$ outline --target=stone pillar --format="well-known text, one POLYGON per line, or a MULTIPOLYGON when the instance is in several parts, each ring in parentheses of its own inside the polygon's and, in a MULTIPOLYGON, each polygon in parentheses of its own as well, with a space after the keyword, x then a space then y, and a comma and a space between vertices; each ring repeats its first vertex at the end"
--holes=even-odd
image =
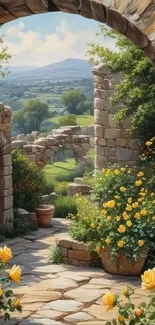
POLYGON ((13 218, 13 198, 12 177, 12 167, 11 146, 11 108, 0 103, 0 226, 1 226, 7 223, 10 218, 13 218))
POLYGON ((136 165, 139 153, 137 146, 139 140, 134 138, 131 134, 129 134, 127 130, 130 125, 130 121, 131 120, 127 119, 119 124, 119 126, 115 126, 113 121, 113 117, 116 112, 120 110, 121 105, 117 105, 115 108, 110 105, 109 101, 110 97, 114 94, 115 90, 115 85, 120 83, 123 75, 120 73, 114 73, 105 65, 101 64, 93 68, 94 82, 94 105, 95 127, 95 169, 100 170, 105 167, 111 164, 126 165, 133 166, 131 165, 136 165))

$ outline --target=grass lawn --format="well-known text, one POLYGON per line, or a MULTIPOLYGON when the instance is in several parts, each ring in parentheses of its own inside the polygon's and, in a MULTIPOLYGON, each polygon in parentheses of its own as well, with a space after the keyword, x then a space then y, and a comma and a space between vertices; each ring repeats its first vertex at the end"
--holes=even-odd
POLYGON ((71 159, 68 159, 64 162, 57 162, 53 164, 49 165, 46 165, 43 170, 44 172, 47 183, 52 183, 56 182, 56 177, 59 175, 68 175, 69 173, 75 169, 76 165, 74 158, 69 158, 71 159))
MULTIPOLYGON (((76 118, 77 124, 83 127, 86 127, 90 125, 90 124, 94 124, 94 116, 90 115, 78 115, 76 118)), ((49 121, 53 122, 57 124, 58 124, 59 119, 63 116, 55 116, 57 117, 50 118, 49 121)))

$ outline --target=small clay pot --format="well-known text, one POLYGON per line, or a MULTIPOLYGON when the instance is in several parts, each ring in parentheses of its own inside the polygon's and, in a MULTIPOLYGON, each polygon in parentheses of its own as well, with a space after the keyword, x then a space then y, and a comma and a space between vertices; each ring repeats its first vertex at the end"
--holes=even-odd
POLYGON ((37 218, 38 220, 38 226, 43 228, 48 227, 52 226, 51 225, 51 221, 54 213, 54 206, 50 205, 40 205, 39 207, 35 209, 37 218))
POLYGON ((107 247, 108 248, 103 248, 101 251, 101 259, 104 270, 109 273, 119 275, 124 275, 135 276, 140 275, 144 265, 145 261, 147 257, 147 249, 141 249, 140 255, 141 253, 142 257, 139 257, 135 263, 130 259, 125 257, 125 253, 123 251, 119 253, 115 259, 113 261, 111 258, 111 254, 110 256, 111 250, 110 246, 109 248, 107 247))

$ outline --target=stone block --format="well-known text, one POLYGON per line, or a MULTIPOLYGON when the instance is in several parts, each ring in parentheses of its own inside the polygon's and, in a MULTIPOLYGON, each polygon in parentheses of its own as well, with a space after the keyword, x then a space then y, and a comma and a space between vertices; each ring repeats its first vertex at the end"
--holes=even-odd
POLYGON ((112 139, 107 139, 107 147, 111 147, 111 148, 115 147, 115 141, 112 139))
POLYGON ((95 145, 99 146, 103 147, 101 146, 106 146, 106 140, 101 138, 95 138, 95 145))
POLYGON ((81 146, 84 151, 88 151, 90 147, 91 146, 87 143, 82 143, 81 146))
POLYGON ((6 124, 4 123, 0 123, 0 131, 4 131, 6 128, 6 124))
POLYGON ((10 154, 6 154, 8 155, 0 155, 0 166, 8 166, 12 165, 12 155, 10 154))
POLYGON ((0 197, 7 197, 12 195, 13 193, 13 188, 11 187, 5 190, 0 190, 0 197))
POLYGON ((0 166, 0 176, 7 176, 12 174, 12 166, 5 166, 7 167, 0 166))
POLYGON ((111 72, 110 68, 105 64, 101 63, 100 64, 96 66, 93 68, 93 72, 97 71, 102 75, 110 74, 111 72))
POLYGON ((120 138, 120 129, 112 128, 110 129, 106 129, 105 132, 105 137, 104 135, 105 139, 115 139, 120 138))
POLYGON ((74 259, 69 258, 65 258, 64 256, 63 261, 63 263, 68 265, 77 266, 79 265, 79 261, 74 259))
POLYGON ((101 169, 104 168, 106 166, 107 160, 105 157, 102 157, 98 155, 95 155, 95 169, 103 170, 101 169))
POLYGON ((77 156, 84 156, 85 155, 85 151, 82 149, 80 145, 76 145, 74 143, 72 147, 74 152, 77 156))
POLYGON ((100 125, 107 126, 108 124, 108 112, 106 111, 102 111, 98 109, 95 109, 94 112, 95 123, 100 125))
POLYGON ((114 126, 113 115, 114 114, 108 114, 108 124, 111 128, 112 127, 114 126))
POLYGON ((36 162, 35 155, 28 155, 28 157, 30 161, 35 163, 36 162))
POLYGON ((62 257, 67 257, 68 255, 68 249, 64 247, 60 247, 62 255, 62 257))
POLYGON ((110 88, 111 84, 109 79, 103 79, 102 84, 103 88, 106 90, 108 90, 110 88))
POLYGON ((9 154, 11 154, 11 143, 8 144, 7 144, 2 148, 2 152, 4 155, 9 154))
POLYGON ((61 238, 57 240, 57 243, 58 247, 71 248, 72 246, 72 240, 68 238, 61 238))
POLYGON ((94 83, 94 87, 95 91, 97 89, 102 89, 102 85, 98 83, 94 83))
POLYGON ((51 135, 47 136, 48 140, 48 146, 53 146, 57 144, 58 143, 58 139, 57 141, 54 137, 51 136, 53 135, 49 136, 51 135))
POLYGON ((7 210, 13 207, 13 196, 10 196, 6 197, 2 197, 4 198, 0 200, 0 210, 2 211, 3 210, 7 210))
POLYGON ((95 127, 94 134, 95 132, 95 137, 100 138, 104 138, 104 127, 100 125, 96 124, 95 127))
POLYGON ((90 252, 89 251, 75 250, 68 250, 68 257, 72 259, 85 261, 89 261, 92 260, 92 257, 90 252))
POLYGON ((118 139, 116 139, 115 143, 116 147, 126 147, 127 146, 126 139, 120 138, 118 139))
POLYGON ((116 157, 116 149, 109 149, 109 157, 116 157))
POLYGON ((23 148, 23 146, 27 145, 27 142, 24 140, 25 141, 21 140, 15 140, 11 142, 11 145, 12 149, 19 149, 23 148))
POLYGON ((106 156, 104 154, 104 147, 99 146, 95 146, 95 154, 99 156, 104 156, 102 157, 106 156))
POLYGON ((131 161, 133 157, 133 151, 130 149, 125 149, 121 148, 123 149, 117 149, 116 152, 116 157, 118 162, 121 161, 131 161))
POLYGON ((93 125, 89 125, 87 129, 88 130, 88 134, 90 137, 94 137, 94 123, 93 125))
POLYGON ((48 146, 48 139, 44 138, 40 138, 36 140, 35 143, 35 144, 46 147, 48 146))
POLYGON ((21 134, 17 135, 17 140, 25 140, 25 135, 24 134, 21 134))
POLYGON ((94 108, 96 109, 103 110, 103 103, 101 98, 95 98, 94 101, 94 108))
POLYGON ((45 151, 45 155, 49 158, 53 156, 54 152, 52 149, 46 149, 45 151))
POLYGON ((103 81, 102 77, 95 75, 94 76, 94 82, 97 83, 103 84, 102 83, 102 79, 103 81))

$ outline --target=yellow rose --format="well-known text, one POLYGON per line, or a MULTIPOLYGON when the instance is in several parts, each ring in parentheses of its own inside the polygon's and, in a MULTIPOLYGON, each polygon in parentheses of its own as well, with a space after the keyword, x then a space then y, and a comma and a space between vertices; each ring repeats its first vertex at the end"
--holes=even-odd
POLYGON ((108 237, 105 241, 108 246, 111 242, 111 239, 109 238, 108 237))
POLYGON ((3 294, 3 290, 0 286, 0 298, 3 294))
POLYGON ((117 195, 114 196, 115 199, 119 199, 119 196, 117 195))
POLYGON ((119 315, 118 317, 118 321, 121 323, 125 323, 124 322, 125 319, 123 315, 119 315))
POLYGON ((1 247, 0 250, 0 260, 5 263, 9 262, 7 261, 10 260, 12 258, 13 258, 12 252, 11 249, 6 246, 2 247, 4 248, 1 247))
POLYGON ((140 180, 139 180, 135 182, 135 185, 138 187, 142 185, 142 181, 140 180))
POLYGON ((131 204, 132 202, 132 198, 128 198, 128 203, 131 204))
POLYGON ((152 144, 152 142, 151 141, 147 141, 145 144, 147 145, 145 146, 151 146, 152 144))
POLYGON ((120 191, 122 192, 126 192, 126 188, 122 186, 121 188, 120 186, 120 191))
POLYGON ((134 202, 132 205, 133 208, 137 208, 138 206, 138 202, 134 202))
POLYGON ((139 317, 142 315, 143 311, 143 310, 138 308, 137 310, 136 308, 135 314, 138 318, 139 317))
POLYGON ((104 208, 101 212, 102 215, 106 215, 107 213, 107 212, 104 208))
POLYGON ((152 216, 152 220, 155 221, 155 216, 152 216))
POLYGON ((126 169, 122 167, 122 168, 120 169, 123 173, 126 169))
POLYGON ((14 265, 11 270, 8 271, 9 276, 11 280, 17 283, 20 283, 21 269, 19 266, 14 265))
POLYGON ((143 289, 147 289, 153 291, 155 290, 155 268, 151 269, 149 269, 146 271, 144 273, 141 277, 142 281, 142 287, 143 289))
POLYGON ((108 293, 104 295, 102 299, 103 301, 103 303, 106 307, 106 311, 110 310, 111 308, 112 310, 116 303, 116 295, 111 292, 108 292, 108 293))
POLYGON ((152 192, 150 196, 153 197, 155 194, 155 193, 152 192))
POLYGON ((20 306, 20 298, 16 298, 13 302, 13 306, 16 308, 20 306))
POLYGON ((115 205, 115 201, 114 200, 110 200, 112 201, 105 202, 103 205, 104 208, 113 208, 115 205))
POLYGON ((125 242, 121 240, 117 243, 117 246, 121 248, 125 246, 125 242))
POLYGON ((120 221, 120 217, 118 216, 116 216, 116 221, 120 221))
POLYGON ((126 210, 128 211, 132 211, 132 206, 128 204, 127 203, 126 210))
POLYGON ((107 219, 109 221, 111 221, 112 217, 110 216, 108 216, 107 219))
POLYGON ((94 229, 95 228, 95 224, 93 223, 91 223, 90 226, 90 228, 94 229))
POLYGON ((141 198, 140 199, 139 197, 138 202, 142 202, 143 201, 143 197, 141 198))
POLYGON ((147 210, 146 209, 142 209, 140 212, 140 213, 142 216, 146 216, 147 212, 147 210))
POLYGON ((139 212, 138 212, 133 216, 137 219, 140 219, 141 216, 139 212))
POLYGON ((143 240, 139 240, 138 243, 139 248, 140 247, 144 246, 144 241, 143 240))
POLYGON ((144 173, 142 171, 138 173, 137 176, 139 177, 143 177, 144 175, 144 173))
POLYGON ((127 222, 127 226, 130 227, 132 226, 132 223, 129 219, 127 222))
POLYGON ((114 171, 114 175, 119 176, 120 175, 120 171, 117 169, 115 170, 114 171))
POLYGON ((124 233, 126 229, 127 228, 123 225, 120 225, 118 229, 118 230, 120 233, 124 233))
POLYGON ((124 287, 122 290, 122 294, 126 297, 129 297, 129 294, 128 287, 124 287))

